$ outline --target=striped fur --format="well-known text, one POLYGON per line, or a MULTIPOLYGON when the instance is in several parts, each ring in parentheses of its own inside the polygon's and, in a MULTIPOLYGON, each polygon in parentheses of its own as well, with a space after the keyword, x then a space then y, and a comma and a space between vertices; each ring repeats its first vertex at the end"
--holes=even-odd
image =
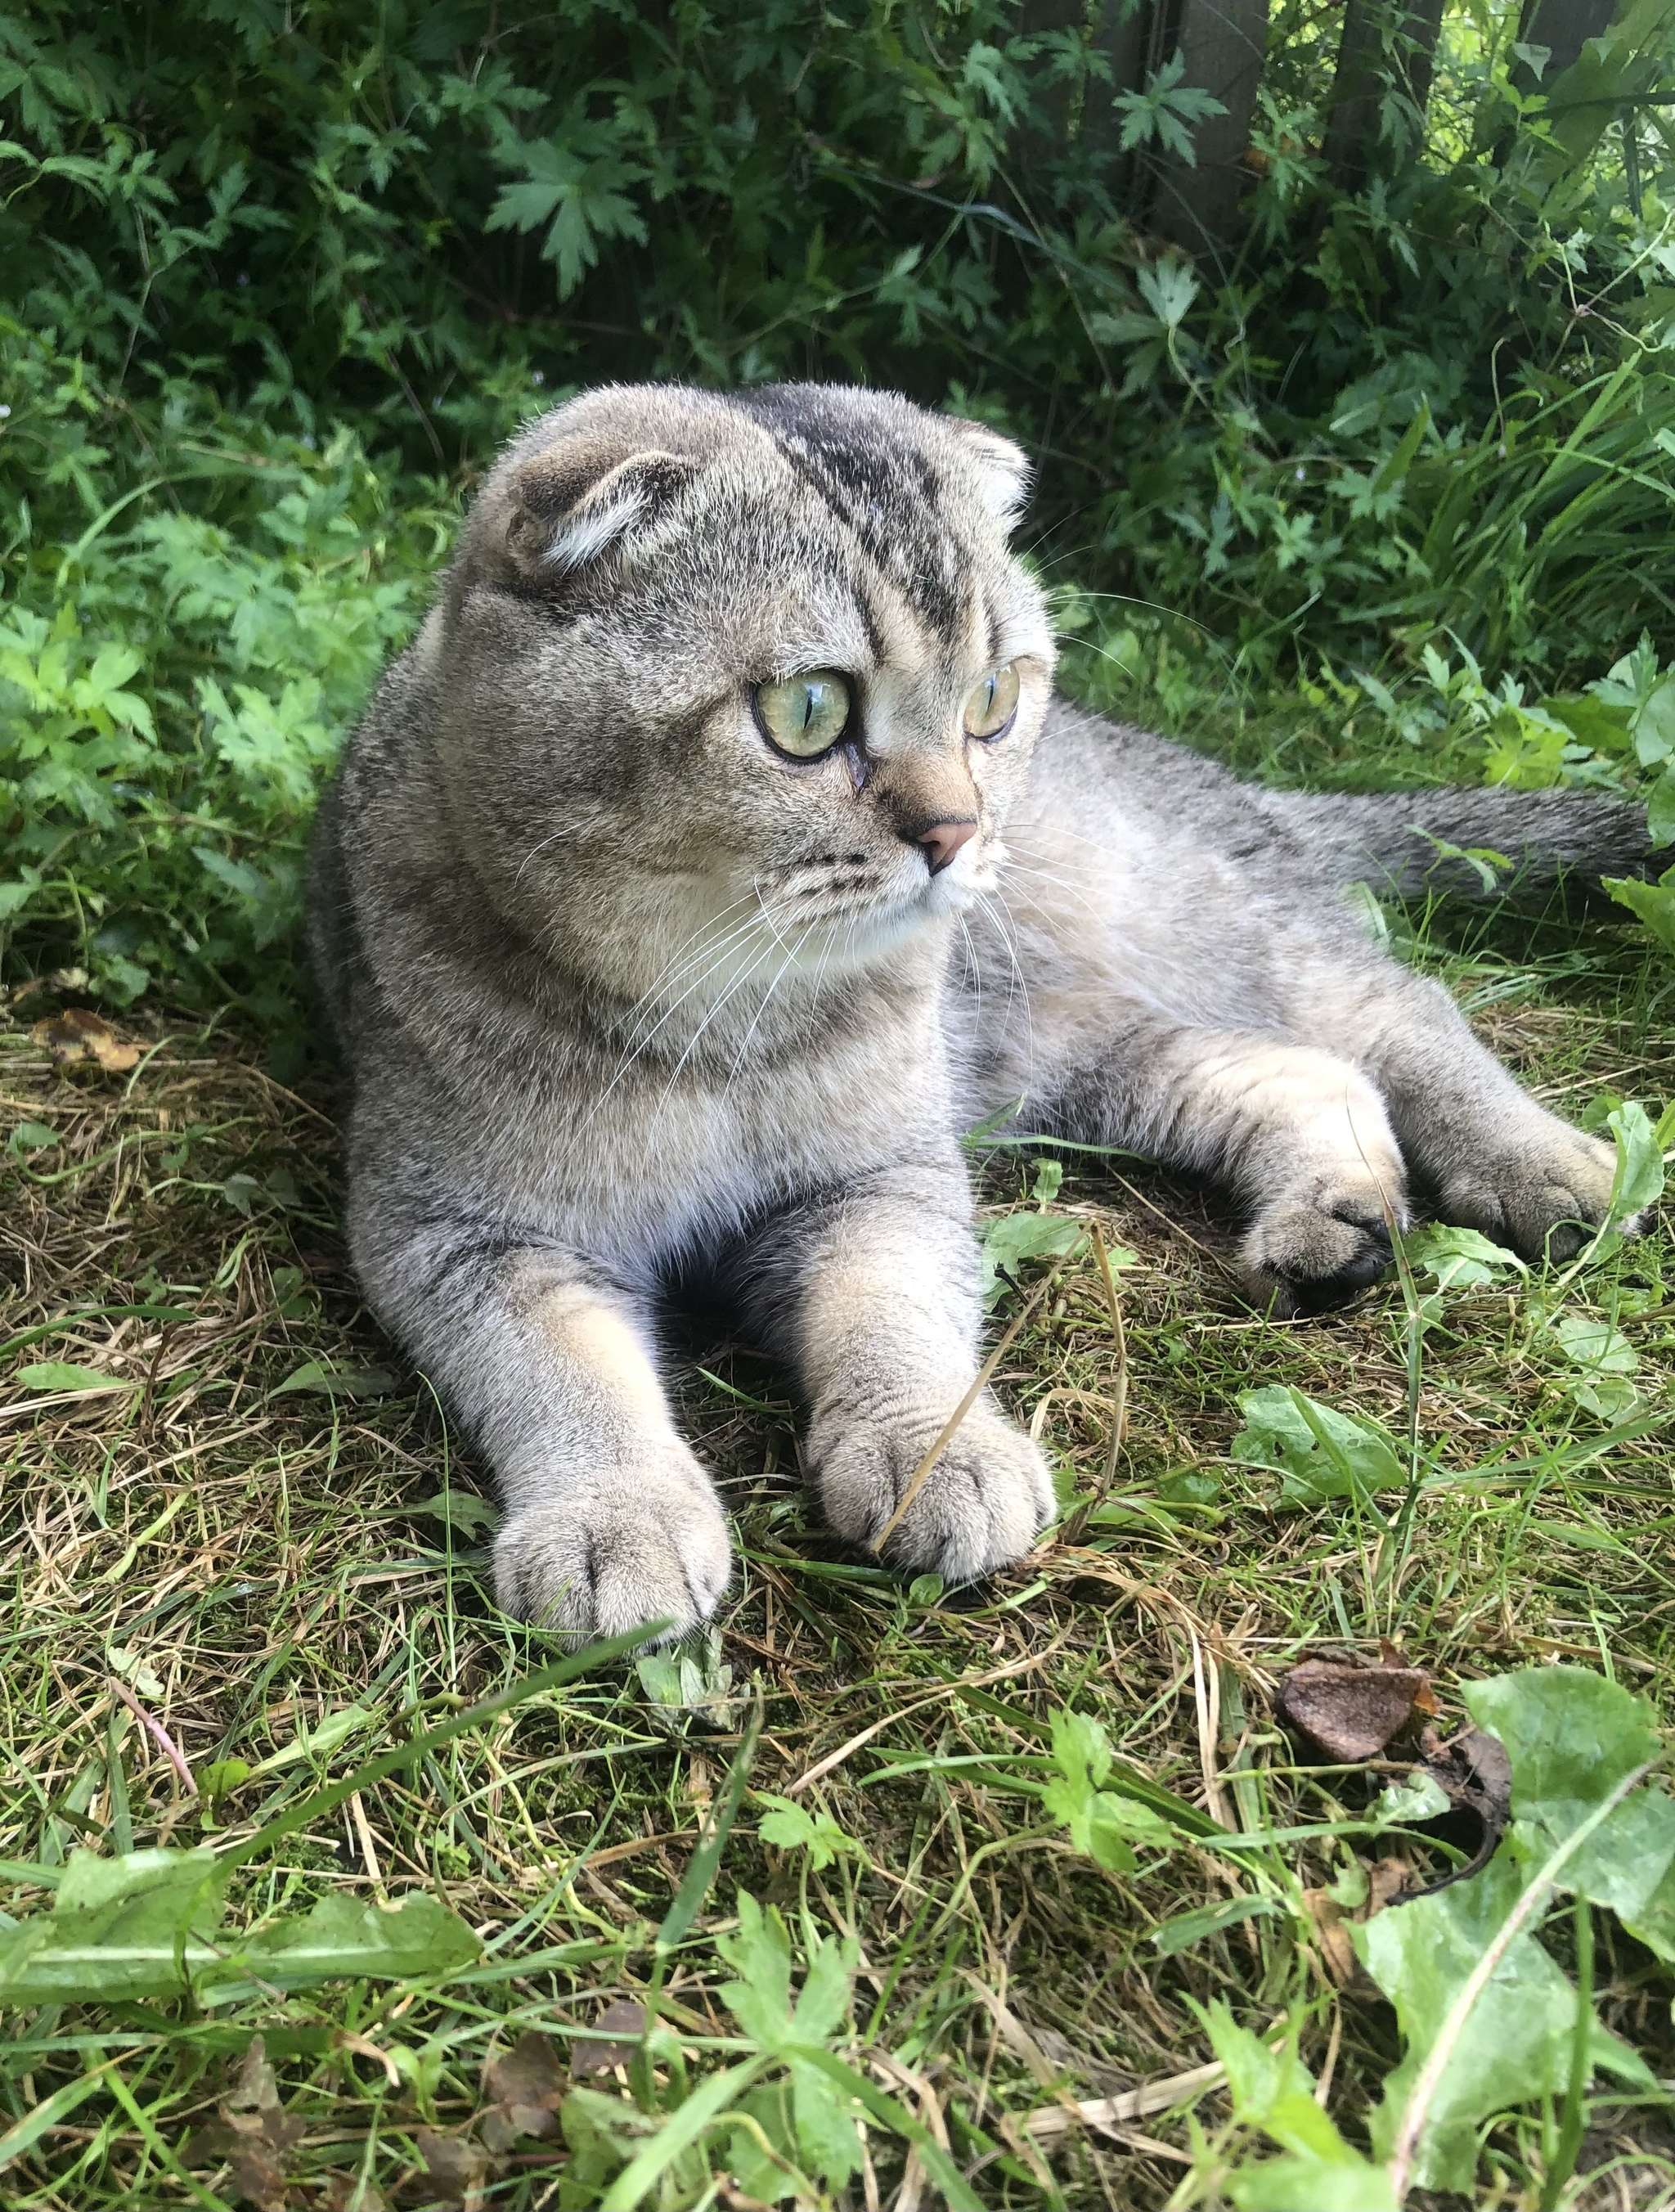
MULTIPOLYGON (((857 390, 786 386, 731 398, 672 387, 606 388, 568 403, 525 431, 488 478, 421 636, 385 674, 319 819, 310 915, 316 972, 353 1079, 348 1233, 367 1296, 486 1455, 506 1507, 495 1555, 504 1603, 575 1632, 702 1620, 728 1583, 725 1516, 664 1395, 658 1317, 671 1288, 701 1282, 791 1366, 806 1401, 810 1478, 835 1534, 868 1549, 977 1369, 980 1314, 962 1128, 1016 1099, 1035 1126, 1141 1149, 1218 1177, 1242 1206, 1251 1289, 1284 1313, 1332 1303, 1376 1273, 1411 1193, 1530 1252, 1569 1245, 1606 1202, 1610 1153, 1540 1109, 1473 1040, 1446 997, 1368 940, 1341 891, 1356 876, 1412 884, 1445 842, 1514 848, 1526 868, 1634 863, 1642 843, 1629 810, 1485 793, 1369 801, 1288 798, 1242 786, 1200 757, 1053 701, 1053 646, 1040 590, 1004 542, 1028 483, 1023 456, 995 433, 857 390), (859 702, 847 742, 813 764, 774 754, 752 716, 751 689, 816 666, 845 671, 859 702), (962 704, 987 670, 1010 661, 1023 684, 1015 725, 992 744, 963 737, 962 704), (948 820, 978 825, 950 864, 932 873, 921 835, 948 820)), ((1053 1503, 1041 1453, 981 1397, 888 1543, 893 1564, 968 1580, 1025 1552, 1053 1503)))

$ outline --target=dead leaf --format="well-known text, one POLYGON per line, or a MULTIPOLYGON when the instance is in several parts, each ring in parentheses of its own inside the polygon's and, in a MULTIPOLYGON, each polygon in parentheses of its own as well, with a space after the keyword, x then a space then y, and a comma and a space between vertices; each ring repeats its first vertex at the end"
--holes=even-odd
POLYGON ((1393 1854, 1382 1856, 1368 1868, 1369 1893, 1355 1916, 1363 1923, 1389 1906, 1404 1899, 1412 1878, 1413 1868, 1406 1859, 1393 1854))
POLYGON ((389 2212, 387 2201, 379 2190, 369 2181, 362 2184, 358 2174, 334 2173, 326 2176, 325 2184, 324 2212, 389 2212))
POLYGON ((264 2037, 258 2035, 252 2038, 246 2049, 235 2086, 225 2101, 229 2110, 264 2112, 276 2109, 280 2104, 276 2073, 266 2056, 264 2037))
POLYGON ((1039 2141, 1053 2138, 1081 2124, 1102 2129, 1122 2127, 1135 2119, 1174 2108, 1223 2081, 1226 2069, 1217 2061, 1186 2072, 1142 2085, 1121 2094, 1097 2100, 1071 2100, 1041 2107, 1023 2115, 1009 2116, 1012 2129, 1026 2131, 1039 2141))
POLYGON ((1494 1855, 1511 1814, 1512 1773, 1508 1755, 1498 1737, 1472 1727, 1445 1741, 1429 1726, 1420 1738, 1421 1763, 1424 1772, 1439 1785, 1454 1808, 1470 1810, 1482 1824, 1478 1847, 1470 1860, 1430 1885, 1408 1893, 1408 1899, 1432 1895, 1479 1872, 1494 1855))
POLYGON ((1057 2031, 1032 2024, 1029 2030, 1040 2052, 1059 2073, 1075 2075, 1088 2081, 1099 2096, 1121 2094, 1135 2086, 1134 2075, 1126 2069, 1115 2067, 1089 2055, 1057 2031))
POLYGON ((1277 1715, 1336 1761, 1348 1765, 1376 1758, 1411 1720, 1422 1697, 1429 1696, 1429 1677, 1424 1669, 1397 1664, 1360 1665, 1353 1662, 1309 1660, 1293 1669, 1281 1680, 1276 1702, 1277 1715))
POLYGON ((263 2039, 258 2035, 248 2045, 235 2083, 214 2120, 196 2131, 184 2154, 188 2166, 228 2165, 236 2192, 258 2212, 288 2212, 286 2169, 289 2155, 306 2133, 306 2122, 287 2116, 281 2103, 275 2073, 267 2058, 263 2039))
POLYGON ((497 2156, 505 2154, 521 2136, 546 2137, 557 2129, 556 2112, 567 2087, 566 2075, 551 2038, 528 2031, 513 2048, 493 2057, 483 2069, 482 2090, 489 2103, 482 2117, 481 2133, 483 2145, 497 2156))
POLYGON ((58 1066, 90 1063, 112 1073, 126 1073, 138 1065, 142 1048, 120 1038, 113 1029, 98 1015, 86 1009, 70 1008, 37 1022, 31 1033, 33 1042, 47 1049, 58 1066))
POLYGON ((580 2082, 591 2075, 608 2074, 629 2064, 646 2031, 645 2007, 634 2001, 619 1998, 605 2008, 594 2024, 596 2030, 608 2031, 616 2039, 609 2041, 579 2040, 573 2045, 572 2079, 580 2082))
POLYGON ((1302 1900, 1313 1923, 1325 1972, 1337 1988, 1346 1990, 1355 1983, 1360 1972, 1359 1961, 1347 1930, 1344 1910, 1325 1888, 1308 1888, 1302 1893, 1302 1900))
POLYGON ((464 2137, 443 2136, 430 2129, 422 2128, 416 2132, 416 2142, 431 2181, 436 2185, 440 2203, 452 2212, 476 2212, 489 2172, 489 2160, 481 2147, 464 2137))

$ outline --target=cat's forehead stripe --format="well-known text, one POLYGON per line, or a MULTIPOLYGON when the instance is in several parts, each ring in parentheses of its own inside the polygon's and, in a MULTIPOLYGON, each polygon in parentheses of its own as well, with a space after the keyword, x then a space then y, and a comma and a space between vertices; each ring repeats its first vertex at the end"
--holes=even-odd
POLYGON ((738 404, 761 422, 797 478, 816 494, 847 532, 859 539, 868 558, 944 641, 952 643, 968 621, 968 592, 964 562, 944 512, 942 488, 927 457, 877 419, 841 420, 803 404, 798 393, 774 391, 741 396, 738 404))

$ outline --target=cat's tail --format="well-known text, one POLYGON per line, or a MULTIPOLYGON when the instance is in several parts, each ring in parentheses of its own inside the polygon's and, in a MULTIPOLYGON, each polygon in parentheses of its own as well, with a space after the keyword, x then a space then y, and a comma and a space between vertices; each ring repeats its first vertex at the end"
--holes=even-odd
POLYGON ((1436 788, 1377 795, 1265 793, 1265 799, 1302 842, 1329 878, 1344 884, 1363 880, 1377 893, 1447 892, 1480 897, 1546 889, 1568 875, 1594 882, 1605 876, 1645 877, 1651 852, 1644 807, 1632 802, 1576 789, 1528 791, 1500 786, 1480 788, 1436 788), (1483 865, 1458 854, 1483 854, 1483 865))

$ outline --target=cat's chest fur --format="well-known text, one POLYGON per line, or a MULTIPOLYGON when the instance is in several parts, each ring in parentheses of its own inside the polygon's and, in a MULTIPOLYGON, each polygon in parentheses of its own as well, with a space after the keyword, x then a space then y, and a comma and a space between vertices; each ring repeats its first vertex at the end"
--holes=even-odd
POLYGON ((871 1008, 869 1020, 804 1035, 765 1052, 754 1038, 732 1057, 725 1045, 683 1065, 677 1054, 609 1060, 594 1040, 571 1038, 531 1015, 507 1022, 495 1042, 468 1059, 452 1052, 437 1065, 423 1145, 446 1154, 446 1171, 543 1237, 611 1260, 614 1270, 649 1276, 766 1212, 901 1164, 906 1156, 947 1149, 952 1122, 948 1060, 935 996, 871 1008))

